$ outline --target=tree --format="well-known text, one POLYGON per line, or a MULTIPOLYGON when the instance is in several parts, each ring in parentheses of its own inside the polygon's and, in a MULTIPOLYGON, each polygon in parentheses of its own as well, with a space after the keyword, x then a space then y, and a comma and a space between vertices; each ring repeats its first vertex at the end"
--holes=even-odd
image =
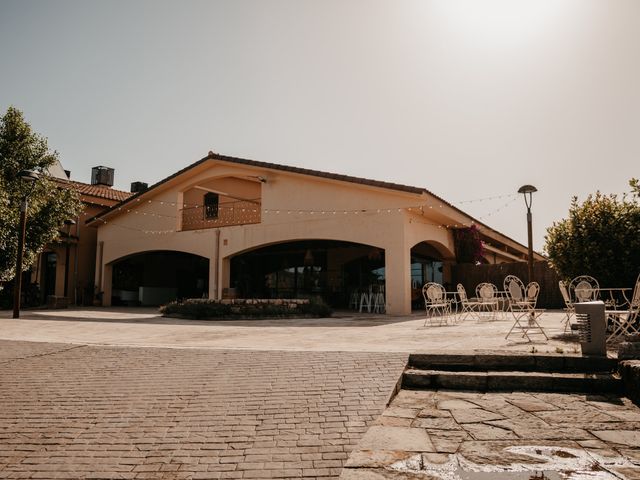
POLYGON ((547 231, 545 249, 554 267, 562 277, 569 278, 584 274, 594 276, 603 286, 620 287, 628 287, 633 285, 640 271, 640 200, 640 188, 637 180, 632 179, 630 183, 632 190, 632 195, 606 195, 599 192, 590 196, 580 205, 575 196, 572 200, 568 218, 554 223, 547 231))
POLYGON ((49 151, 46 139, 33 132, 29 124, 25 122, 22 112, 10 106, 4 116, 0 118, 0 286, 15 276, 15 267, 19 229, 20 204, 23 197, 28 194, 27 226, 26 231, 23 270, 27 270, 33 263, 46 244, 56 241, 60 234, 59 229, 66 220, 77 216, 81 209, 81 204, 75 191, 48 176, 47 169, 57 161, 58 153, 49 151), (38 180, 30 185, 19 178, 19 173, 23 170, 35 170, 41 174, 38 180))

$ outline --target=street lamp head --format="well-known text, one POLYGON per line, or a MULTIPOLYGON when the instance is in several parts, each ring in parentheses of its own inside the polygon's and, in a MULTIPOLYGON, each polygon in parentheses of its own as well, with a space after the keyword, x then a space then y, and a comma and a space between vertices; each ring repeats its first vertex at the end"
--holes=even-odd
POLYGON ((530 194, 537 192, 537 188, 535 186, 529 185, 524 185, 519 188, 518 193, 525 194, 529 193, 530 194))
POLYGON ((64 224, 67 226, 71 226, 76 224, 76 221, 72 219, 68 219, 64 221, 64 224))
POLYGON ((524 185, 519 188, 518 193, 520 193, 524 195, 525 203, 528 210, 529 212, 532 204, 532 194, 537 191, 537 187, 530 185, 524 185))
POLYGON ((23 170, 18 173, 18 177, 22 180, 26 182, 34 182, 40 177, 39 173, 33 170, 23 170))

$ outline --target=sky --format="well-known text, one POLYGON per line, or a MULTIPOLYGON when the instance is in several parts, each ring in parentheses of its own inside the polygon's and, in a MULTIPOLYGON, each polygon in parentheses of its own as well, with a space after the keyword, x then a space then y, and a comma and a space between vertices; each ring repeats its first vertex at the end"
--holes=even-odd
POLYGON ((115 168, 115 186, 126 191, 133 180, 153 184, 213 151, 226 155, 424 187, 510 237, 526 244, 526 210, 522 196, 513 195, 523 183, 538 187, 533 200, 534 249, 542 251, 546 227, 567 216, 572 195, 582 199, 592 192, 620 193, 629 191, 628 179, 640 176, 640 2, 633 0, 378 0, 76 1, 0 0, 0 113, 12 105, 21 110, 35 131, 45 136, 74 180, 89 182, 91 166, 103 165, 115 168))

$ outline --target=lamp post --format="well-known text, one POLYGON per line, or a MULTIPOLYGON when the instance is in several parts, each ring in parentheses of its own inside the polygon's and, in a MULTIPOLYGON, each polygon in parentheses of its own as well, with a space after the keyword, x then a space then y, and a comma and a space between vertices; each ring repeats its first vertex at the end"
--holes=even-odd
POLYGON ((19 178, 26 183, 32 186, 23 196, 20 207, 20 215, 18 237, 18 245, 16 263, 15 283, 14 290, 13 318, 20 318, 20 309, 22 278, 22 265, 23 261, 26 226, 26 216, 28 205, 28 198, 32 191, 36 181, 40 177, 37 172, 30 170, 24 170, 18 173, 19 178))
POLYGON ((533 282, 533 262, 532 217, 531 211, 532 199, 532 194, 537 191, 537 187, 530 185, 524 185, 519 188, 518 192, 524 195, 525 204, 527 208, 527 218, 528 240, 528 282, 533 282))
POLYGON ((65 259, 64 282, 64 297, 66 298, 68 294, 68 277, 69 269, 70 247, 70 232, 71 226, 77 223, 72 219, 64 220, 64 224, 66 228, 66 238, 65 259))

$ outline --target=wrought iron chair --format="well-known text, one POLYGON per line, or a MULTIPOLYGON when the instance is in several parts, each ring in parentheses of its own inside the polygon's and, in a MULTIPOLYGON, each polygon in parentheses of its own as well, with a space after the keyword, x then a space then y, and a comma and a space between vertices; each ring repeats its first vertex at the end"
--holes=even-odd
POLYGON ((483 282, 476 287, 476 295, 480 303, 479 311, 485 310, 489 312, 491 316, 490 318, 494 319, 499 306, 498 289, 493 283, 483 282))
POLYGON ((532 341, 530 337, 530 331, 540 333, 548 340, 546 333, 538 321, 544 310, 535 309, 540 288, 538 282, 530 282, 526 287, 518 277, 513 275, 508 275, 504 281, 504 289, 507 295, 509 304, 509 309, 514 319, 514 323, 505 338, 508 339, 511 334, 516 330, 520 330, 522 334, 528 341, 532 341))
POLYGON ((640 334, 640 276, 639 274, 634 288, 632 297, 630 301, 628 310, 606 310, 605 312, 612 329, 612 333, 607 337, 607 341, 612 341, 624 335, 640 334))
POLYGON ((566 316, 564 323, 565 326, 564 331, 570 330, 570 320, 571 316, 575 316, 575 307, 573 302, 569 293, 569 289, 566 283, 562 279, 559 282, 559 288, 562 296, 565 303, 565 308, 564 308, 566 316))
POLYGON ((481 302, 477 300, 470 300, 467 295, 466 290, 463 285, 459 283, 456 288, 457 288, 458 296, 460 300, 461 309, 459 315, 461 321, 465 319, 470 316, 475 317, 478 321, 479 317, 478 307, 479 309, 481 302))
POLYGON ((423 297, 425 302, 426 316, 423 326, 426 326, 428 321, 433 325, 435 317, 439 319, 439 325, 446 324, 448 319, 452 314, 452 309, 451 300, 447 299, 446 292, 443 286, 435 282, 429 282, 423 286, 422 291, 423 297))
POLYGON ((597 300, 599 295, 599 283, 594 277, 587 275, 583 275, 574 278, 569 285, 569 294, 573 293, 574 303, 583 302, 587 302, 597 300))

